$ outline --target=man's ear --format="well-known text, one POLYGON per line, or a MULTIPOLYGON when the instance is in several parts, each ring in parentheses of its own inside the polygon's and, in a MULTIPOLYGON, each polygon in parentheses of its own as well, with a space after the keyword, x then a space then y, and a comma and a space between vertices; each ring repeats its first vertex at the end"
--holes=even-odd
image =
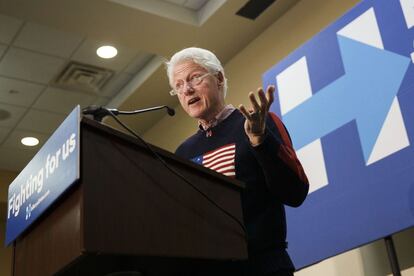
POLYGON ((218 82, 219 87, 223 87, 224 83, 224 77, 222 72, 218 72, 217 76, 218 82))

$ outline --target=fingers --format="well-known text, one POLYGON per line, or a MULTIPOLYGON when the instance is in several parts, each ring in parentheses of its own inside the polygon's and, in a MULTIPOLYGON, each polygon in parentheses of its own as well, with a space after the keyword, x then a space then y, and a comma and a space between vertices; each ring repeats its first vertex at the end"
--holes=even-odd
POLYGON ((270 85, 267 87, 266 96, 268 103, 268 107, 270 107, 274 100, 274 96, 275 86, 271 85, 270 85))
POLYGON ((274 100, 274 94, 275 88, 273 85, 269 85, 266 90, 266 95, 261 87, 258 90, 258 94, 260 101, 260 106, 258 103, 255 96, 252 91, 249 94, 249 98, 251 102, 255 112, 259 111, 259 110, 264 113, 268 111, 270 107, 274 100))
POLYGON ((263 90, 263 89, 260 88, 258 91, 258 95, 260 100, 261 106, 260 104, 261 110, 261 112, 264 113, 268 110, 268 106, 269 106, 267 98, 263 90))
POLYGON ((239 109, 242 114, 245 118, 245 119, 250 121, 251 119, 250 113, 247 111, 245 107, 241 104, 240 106, 239 104, 239 109))
MULTIPOLYGON (((261 110, 261 106, 258 103, 256 99, 256 97, 253 92, 250 92, 249 94, 249 98, 253 108, 253 112, 257 112, 261 110)), ((261 90, 260 88, 259 92, 261 90)), ((263 91, 262 92, 263 94, 263 91)))
POLYGON ((251 113, 255 113, 255 114, 259 112, 264 115, 268 112, 270 107, 274 100, 274 94, 275 88, 273 85, 269 85, 266 90, 266 95, 262 88, 259 88, 257 91, 260 102, 260 105, 256 98, 255 94, 251 91, 248 96, 252 106, 252 110, 248 110, 242 105, 239 106, 239 109, 246 119, 247 120, 251 121, 253 119, 251 113))

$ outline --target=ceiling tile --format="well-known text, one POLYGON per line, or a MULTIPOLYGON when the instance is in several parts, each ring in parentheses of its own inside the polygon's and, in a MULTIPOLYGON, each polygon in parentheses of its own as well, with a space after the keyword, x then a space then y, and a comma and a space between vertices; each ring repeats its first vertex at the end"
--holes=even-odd
POLYGON ((16 149, 0 147, 0 168, 4 169, 5 170, 18 172, 22 170, 29 162, 34 156, 36 153, 36 151, 30 150, 16 149))
POLYGON ((110 81, 106 84, 102 90, 98 92, 101 96, 109 97, 113 97, 118 94, 123 87, 132 79, 132 75, 124 73, 120 73, 112 77, 110 81))
POLYGON ((67 58, 72 54, 82 41, 82 37, 78 35, 73 34, 60 31, 59 30, 35 23, 29 22, 24 26, 19 34, 13 43, 14 46, 16 46, 40 52, 51 55, 67 58))
POLYGON ((11 129, 12 128, 6 128, 0 127, 0 145, 2 144, 8 134, 10 133, 11 129))
POLYGON ((136 55, 138 51, 127 48, 113 43, 107 42, 101 42, 90 40, 85 40, 81 45, 76 51, 72 57, 73 60, 84 63, 117 71, 122 71, 130 62, 136 55), (118 52, 117 56, 111 59, 104 59, 97 56, 96 51, 99 47, 104 45, 111 45, 117 48, 118 52))
POLYGON ((23 23, 24 22, 16 18, 0 14, 0 42, 2 42, 8 44, 10 43, 17 33, 20 27, 23 23))
POLYGON ((142 52, 138 54, 137 55, 128 65, 124 70, 124 72, 135 75, 136 74, 155 56, 152 54, 150 54, 142 52))
POLYGON ((38 151, 47 140, 49 137, 49 135, 42 134, 31 131, 23 130, 15 130, 10 133, 10 134, 7 139, 3 142, 2 147, 5 148, 16 148, 25 150, 38 151), (39 140, 39 144, 35 146, 31 147, 25 146, 21 143, 21 139, 25 137, 34 137, 38 139, 39 140))
POLYGON ((24 114, 26 110, 26 108, 14 106, 13 105, 1 104, 0 102, 0 126, 3 127, 14 127, 24 114), (5 116, 5 114, 7 114, 10 116, 5 116))
POLYGON ((28 107, 32 105, 35 100, 41 92, 41 91, 45 89, 45 86, 40 85, 18 80, 6 78, 4 77, 0 77, 0 102, 5 103, 28 107))
POLYGON ((65 60, 60 58, 52 57, 16 48, 10 48, 0 63, 0 75, 18 78, 41 83, 47 84, 52 78, 56 76, 63 67, 65 60))
POLYGON ((34 108, 65 114, 69 114, 78 104, 82 108, 92 104, 98 98, 89 94, 56 88, 48 87, 37 100, 33 106, 34 108))
POLYGON ((67 115, 53 113, 49 112, 31 109, 24 117, 18 125, 17 128, 20 129, 29 130, 49 134, 54 132, 57 128, 63 121, 67 115))
POLYGON ((0 44, 0 59, 2 57, 6 50, 8 46, 6 45, 0 44))

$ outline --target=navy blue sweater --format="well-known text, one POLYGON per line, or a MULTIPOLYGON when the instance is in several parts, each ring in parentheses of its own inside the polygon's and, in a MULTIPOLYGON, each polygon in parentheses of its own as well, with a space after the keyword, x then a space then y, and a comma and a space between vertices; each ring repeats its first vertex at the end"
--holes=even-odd
POLYGON ((308 191, 308 181, 301 165, 294 151, 288 134, 282 122, 273 113, 269 114, 266 124, 266 135, 263 143, 256 147, 252 147, 244 130, 244 116, 236 109, 229 117, 210 130, 211 135, 206 135, 206 132, 200 129, 177 148, 176 154, 185 158, 194 160, 227 145, 235 144, 235 155, 234 159, 235 171, 235 177, 246 184, 246 188, 241 195, 242 209, 248 236, 249 261, 254 267, 262 272, 271 272, 283 269, 293 269, 293 266, 285 250, 286 246, 286 223, 284 205, 299 206, 304 200, 308 191))

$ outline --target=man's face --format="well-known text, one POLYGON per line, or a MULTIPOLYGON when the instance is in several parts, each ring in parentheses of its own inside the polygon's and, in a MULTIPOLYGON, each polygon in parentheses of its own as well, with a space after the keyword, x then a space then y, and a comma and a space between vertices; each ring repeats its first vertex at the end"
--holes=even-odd
POLYGON ((222 81, 219 79, 221 75, 208 75, 197 85, 192 86, 186 83, 195 77, 204 75, 209 72, 205 68, 192 61, 185 61, 175 66, 172 75, 172 83, 173 87, 176 87, 177 83, 184 82, 185 83, 183 92, 177 95, 181 105, 188 115, 199 120, 210 121, 217 113, 221 111, 224 106, 224 99, 222 91, 222 81))

